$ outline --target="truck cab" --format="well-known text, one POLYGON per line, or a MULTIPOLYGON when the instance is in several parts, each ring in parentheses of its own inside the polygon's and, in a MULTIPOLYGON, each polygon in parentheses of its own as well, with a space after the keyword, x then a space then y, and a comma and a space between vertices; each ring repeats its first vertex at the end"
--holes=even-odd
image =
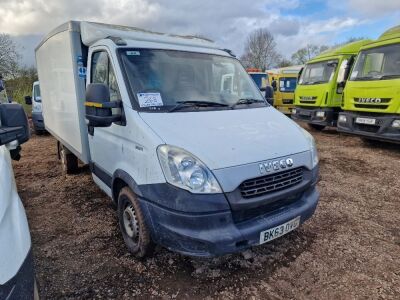
POLYGON ((400 25, 388 30, 384 33, 374 42, 362 47, 352 70, 351 74, 344 91, 344 100, 342 104, 343 111, 339 114, 338 131, 359 136, 365 139, 378 140, 400 143, 400 25))
POLYGON ((312 216, 317 206, 319 195, 316 185, 318 178, 318 156, 314 140, 310 134, 270 106, 237 58, 208 41, 194 37, 172 35, 121 26, 71 21, 53 30, 36 49, 36 55, 46 128, 58 141, 63 169, 68 173, 75 173, 78 159, 90 166, 94 182, 115 202, 122 237, 129 251, 137 257, 145 257, 151 253, 155 243, 190 256, 210 257, 239 251, 268 242, 293 230, 312 216))
POLYGON ((344 45, 324 52, 307 62, 304 68, 301 72, 295 93, 295 109, 292 110, 292 119, 306 122, 311 127, 318 130, 322 130, 327 126, 336 126, 339 113, 341 110, 342 96, 349 72, 356 56, 362 46, 370 42, 369 40, 361 40, 344 45))
POLYGON ((296 87, 297 83, 298 75, 303 66, 292 66, 290 67, 286 67, 274 70, 274 72, 269 73, 269 77, 271 80, 271 85, 274 91, 274 99, 273 106, 285 115, 290 116, 294 107, 294 94, 296 87))
POLYGON ((33 257, 32 252, 32 246, 28 223, 22 202, 18 194, 11 163, 11 159, 19 160, 20 156, 21 144, 27 141, 29 137, 29 127, 27 118, 21 105, 15 103, 3 104, 0 103, 0 299, 39 299, 35 282, 33 257))

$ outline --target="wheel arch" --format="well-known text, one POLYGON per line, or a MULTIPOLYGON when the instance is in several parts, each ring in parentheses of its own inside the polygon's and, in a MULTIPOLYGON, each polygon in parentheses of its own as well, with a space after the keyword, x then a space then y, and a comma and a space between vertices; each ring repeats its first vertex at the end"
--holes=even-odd
POLYGON ((142 194, 135 180, 126 172, 120 169, 117 169, 114 173, 112 179, 111 189, 112 195, 112 199, 116 204, 118 200, 118 196, 120 191, 123 187, 128 186, 137 196, 142 197, 142 194))

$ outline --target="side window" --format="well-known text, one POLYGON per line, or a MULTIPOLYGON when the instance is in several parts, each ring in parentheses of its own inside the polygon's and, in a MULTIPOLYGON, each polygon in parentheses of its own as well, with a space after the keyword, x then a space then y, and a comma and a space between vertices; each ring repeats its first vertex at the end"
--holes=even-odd
POLYGON ((93 53, 91 67, 91 83, 101 83, 105 84, 109 87, 110 91, 110 100, 112 101, 121 100, 121 98, 117 82, 113 68, 109 58, 107 52, 103 51, 93 53))

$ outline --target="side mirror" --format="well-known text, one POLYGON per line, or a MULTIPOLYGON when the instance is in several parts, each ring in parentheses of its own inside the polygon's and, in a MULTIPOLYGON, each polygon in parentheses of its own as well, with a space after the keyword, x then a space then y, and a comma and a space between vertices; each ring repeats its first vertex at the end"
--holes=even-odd
POLYGON ((277 91, 277 83, 275 79, 274 81, 272 81, 271 85, 273 89, 273 91, 277 91))
POLYGON ((337 84, 336 93, 338 94, 342 94, 345 86, 346 85, 346 81, 341 81, 343 82, 338 82, 337 84))
POLYGON ((1 123, 0 128, 0 146, 13 142, 17 143, 13 149, 10 149, 11 157, 16 160, 19 160, 20 157, 19 153, 20 149, 20 145, 28 140, 30 135, 29 130, 29 125, 27 117, 23 108, 20 104, 12 103, 5 104, 0 104, 0 119, 1 123))
POLYGON ((305 67, 302 67, 299 72, 297 78, 297 83, 298 83, 303 72, 304 68, 305 67))
POLYGON ((122 118, 121 115, 112 115, 112 108, 119 108, 123 105, 121 101, 116 101, 110 102, 110 95, 109 88, 106 84, 93 83, 88 85, 86 92, 86 100, 85 104, 86 110, 86 118, 88 121, 88 127, 107 127, 111 126, 113 122, 120 122, 122 118))
POLYGON ((274 92, 273 87, 270 86, 266 86, 265 91, 265 97, 267 102, 271 105, 275 104, 274 103, 274 92))
POLYGON ((32 97, 30 96, 25 96, 24 99, 25 99, 25 103, 28 105, 32 105, 32 97))

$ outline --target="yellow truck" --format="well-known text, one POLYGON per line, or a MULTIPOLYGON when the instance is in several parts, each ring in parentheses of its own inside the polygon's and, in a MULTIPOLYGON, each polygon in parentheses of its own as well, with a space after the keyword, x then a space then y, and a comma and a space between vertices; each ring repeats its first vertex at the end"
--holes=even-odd
POLYGON ((338 124, 338 131, 359 136, 367 140, 380 140, 389 142, 400 143, 400 26, 396 26, 386 31, 374 42, 362 47, 353 68, 349 79, 344 90, 344 95, 342 105, 342 111, 339 115, 338 124))
POLYGON ((290 116, 294 107, 294 93, 296 88, 298 75, 303 66, 298 66, 285 67, 278 69, 267 71, 268 74, 271 81, 271 85, 274 91, 274 101, 273 106, 281 112, 286 115, 290 116))

